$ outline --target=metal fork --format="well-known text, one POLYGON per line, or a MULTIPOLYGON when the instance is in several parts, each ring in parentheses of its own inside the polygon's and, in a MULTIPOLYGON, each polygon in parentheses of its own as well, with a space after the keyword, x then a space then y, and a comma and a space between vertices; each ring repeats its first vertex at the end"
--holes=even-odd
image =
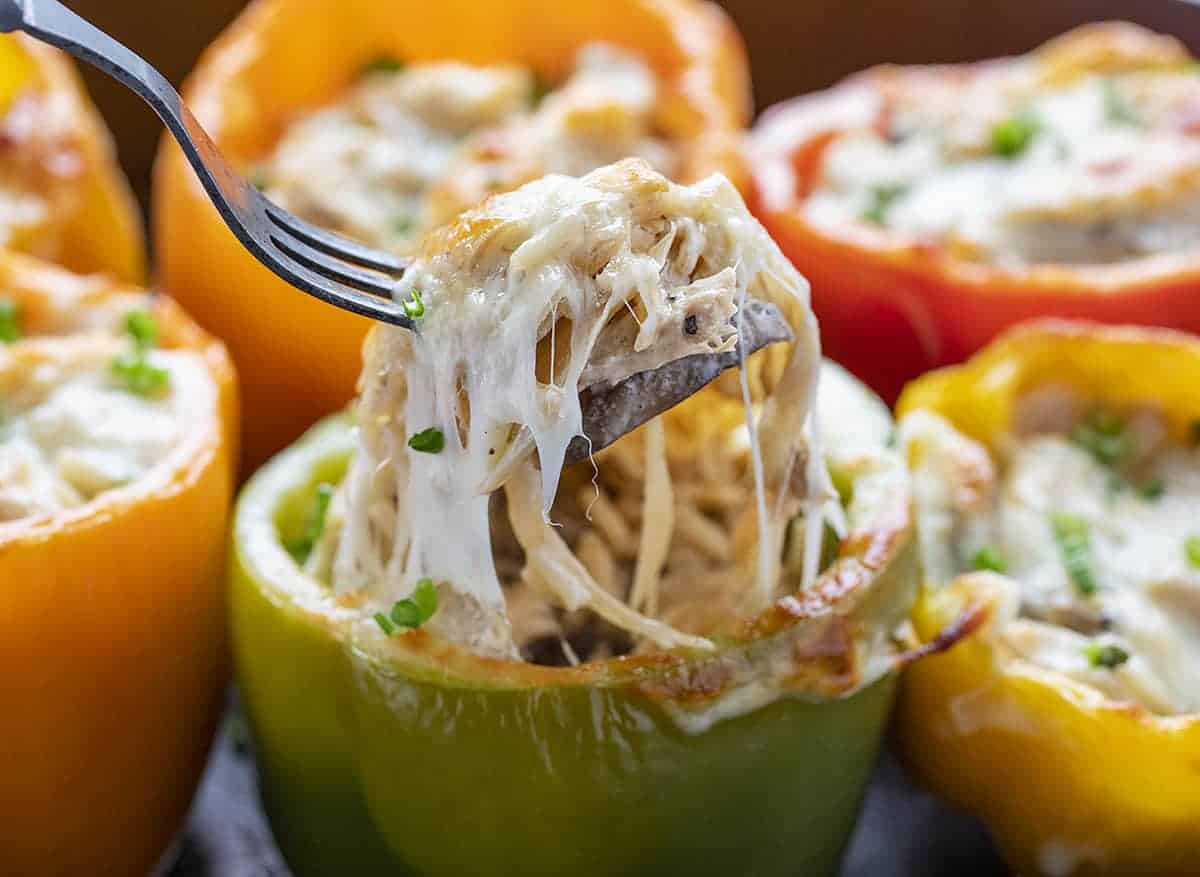
POLYGON ((414 330, 414 322, 392 297, 393 287, 408 265, 403 258, 359 244, 304 221, 268 200, 229 165, 166 78, 145 60, 55 0, 0 0, 0 33, 21 30, 42 41, 62 49, 118 80, 149 103, 179 144, 220 215, 244 247, 265 266, 293 286, 321 300, 351 312, 414 330))

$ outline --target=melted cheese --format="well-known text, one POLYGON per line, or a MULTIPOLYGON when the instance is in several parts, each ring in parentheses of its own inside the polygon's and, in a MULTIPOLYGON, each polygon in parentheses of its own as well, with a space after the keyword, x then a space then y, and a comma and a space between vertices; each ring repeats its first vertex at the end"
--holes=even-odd
MULTIPOLYGON (((1161 714, 1200 710, 1200 569, 1188 560, 1187 539, 1200 534, 1200 449, 1173 446, 1163 440, 1163 426, 1151 412, 1140 412, 1127 427, 1140 449, 1130 466, 1119 471, 1097 461, 1092 454, 1058 431, 1023 434, 1010 441, 997 478, 984 450, 936 417, 919 412, 903 421, 905 440, 927 446, 915 473, 924 560, 932 581, 945 581, 971 568, 978 550, 987 545, 1005 559, 1013 592, 995 635, 1008 653, 1083 681, 1117 699, 1136 701, 1161 714), (1053 521, 1063 513, 1087 522, 1090 567, 1097 587, 1094 594, 1085 593, 1071 577, 1053 521), (1096 646, 1118 646, 1131 657, 1112 669, 1092 665, 1086 650, 1096 646), (1161 480, 1162 496, 1148 496, 1136 486, 1161 480)), ((1078 399, 1058 389, 1047 395, 1031 394, 1028 404, 1044 410, 1034 421, 1073 419, 1083 407, 1078 399)))
POLYGON ((121 387, 110 371, 111 361, 128 350, 128 340, 99 333, 49 340, 34 338, 0 350, 0 380, 5 406, 0 432, 0 522, 79 507, 105 492, 137 481, 168 455, 180 439, 189 393, 179 388, 202 384, 206 379, 202 363, 192 354, 156 350, 147 354, 152 365, 166 369, 172 377, 168 389, 152 397, 138 396, 121 387))
MULTIPOLYGON (((961 68, 908 68, 880 70, 815 99, 803 99, 775 114, 759 137, 760 147, 774 152, 789 149, 822 130, 838 132, 823 154, 814 187, 798 206, 812 222, 830 230, 870 222, 914 243, 944 246, 963 258, 1015 266, 1033 263, 1108 263, 1195 248, 1200 242, 1200 83, 1177 43, 1130 28, 1146 43, 1136 56, 1117 66, 1101 51, 1109 38, 1099 31, 1075 33, 1028 56, 961 68), (1007 156, 998 152, 995 139, 1013 126, 1029 125, 1028 139, 1007 156), (1064 58, 1087 48, 1095 57, 1073 57, 1069 68, 1064 58)), ((778 179, 770 187, 777 192, 796 192, 795 180, 778 179)))
MULTIPOLYGON (((488 493, 504 486, 513 531, 525 554, 525 576, 566 610, 589 609, 615 626, 656 647, 708 648, 709 642, 639 612, 608 592, 560 538, 551 518, 568 442, 582 430, 580 391, 690 355, 731 350, 737 342, 731 318, 746 295, 775 302, 791 322, 799 343, 774 380, 774 392, 751 405, 761 431, 748 453, 760 460, 759 481, 766 500, 751 515, 757 587, 738 603, 743 614, 759 611, 779 592, 784 527, 804 508, 817 519, 831 492, 821 455, 805 452, 820 350, 805 283, 754 219, 729 181, 716 176, 690 187, 673 184, 638 160, 628 160, 579 178, 550 176, 492 200, 427 238, 396 295, 404 299, 419 291, 425 307, 418 334, 377 326, 367 342, 359 408, 361 443, 345 481, 332 574, 338 590, 363 589, 383 605, 408 595, 422 576, 436 580, 445 599, 431 625, 437 632, 485 654, 514 656, 516 652, 491 540, 488 493), (441 453, 414 452, 407 444, 410 435, 433 428, 445 435, 441 453)), ((651 603, 662 552, 658 537, 643 537, 646 558, 637 602, 651 603)), ((663 480, 655 429, 651 426, 646 463, 653 479, 663 480)), ((734 576, 735 583, 755 582, 754 573, 734 576)))
POLYGON ((407 251, 413 248, 425 230, 440 224, 493 193, 507 190, 548 173, 580 174, 627 156, 642 156, 664 173, 673 171, 673 149, 652 134, 659 89, 656 78, 640 58, 602 43, 581 48, 574 71, 562 85, 537 103, 535 76, 528 69, 509 66, 479 67, 453 62, 415 64, 393 73, 370 73, 339 102, 293 124, 256 173, 272 198, 299 215, 375 245, 407 251))

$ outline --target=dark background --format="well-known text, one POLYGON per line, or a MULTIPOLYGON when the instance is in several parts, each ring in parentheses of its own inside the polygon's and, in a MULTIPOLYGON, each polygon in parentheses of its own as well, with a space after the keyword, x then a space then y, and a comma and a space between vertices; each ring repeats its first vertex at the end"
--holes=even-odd
MULTIPOLYGON (((968 60, 1026 51, 1048 38, 1085 21, 1123 17, 1182 37, 1200 51, 1200 4, 1195 0, 725 0, 723 4, 740 26, 749 48, 759 108, 802 92, 819 88, 872 64, 887 61, 907 63, 968 60)), ((178 84, 201 51, 244 4, 244 0, 65 0, 71 6, 147 58, 178 84)), ((149 170, 160 131, 157 121, 139 100, 95 71, 86 71, 88 83, 115 133, 126 169, 140 197, 145 199, 149 184, 149 170)))

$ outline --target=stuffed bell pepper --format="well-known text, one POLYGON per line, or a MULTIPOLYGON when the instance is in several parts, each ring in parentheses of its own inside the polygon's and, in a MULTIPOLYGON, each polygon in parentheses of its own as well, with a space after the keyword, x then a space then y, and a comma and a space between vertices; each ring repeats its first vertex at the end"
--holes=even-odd
POLYGON ((819 94, 778 105, 765 114, 753 137, 756 213, 811 283, 827 352, 891 401, 906 381, 935 366, 960 361, 1014 322, 1042 315, 1200 330, 1200 110, 1195 62, 1177 40, 1124 23, 1102 23, 1071 31, 1025 56, 969 65, 875 68, 819 94))
POLYGON ((225 538, 235 461, 236 404, 232 366, 220 344, 201 332, 173 303, 97 276, 82 277, 23 256, 0 254, 0 700, 4 773, 0 788, 0 874, 145 876, 178 831, 202 769, 211 733, 221 709, 227 665, 223 581, 225 538))
POLYGON ((926 589, 917 614, 918 631, 931 632, 970 602, 987 606, 988 620, 980 635, 909 670, 901 699, 901 728, 908 759, 931 788, 984 819, 1011 863, 1023 874, 1190 874, 1200 852, 1200 564, 1200 338, 1164 330, 1045 321, 1007 333, 967 363, 918 379, 900 397, 901 433, 913 470, 926 589))
POLYGON ((277 838, 295 874, 757 874, 834 874, 868 780, 892 699, 896 669, 922 652, 907 622, 916 576, 908 481, 883 403, 835 365, 822 370, 806 285, 722 177, 679 186, 634 159, 576 178, 552 176, 486 202, 426 238, 398 294, 419 307, 419 334, 379 326, 366 341, 361 394, 352 416, 323 423, 255 475, 238 503, 233 564, 233 627, 238 674, 258 749, 263 799, 277 838), (582 400, 663 366, 737 348, 743 309, 774 306, 785 316, 792 340, 767 347, 633 432, 565 467, 588 421, 582 400))
POLYGON ((141 282, 145 271, 141 217, 118 165, 111 139, 67 56, 24 35, 0 35, 0 247, 27 253, 81 272, 106 272, 123 281, 141 282))
MULTIPOLYGON (((749 118, 748 73, 738 32, 715 6, 696 0, 618 0, 416 3, 399 0, 257 0, 204 56, 185 89, 186 100, 226 155, 274 199, 299 216, 378 247, 410 253, 424 232, 487 196, 552 172, 575 175, 635 155, 674 179, 693 180, 714 169, 737 170, 732 138, 749 118)), ((174 143, 167 139, 156 167, 154 222, 163 286, 229 345, 241 372, 247 405, 245 445, 247 466, 260 464, 322 416, 340 408, 352 397, 368 321, 300 297, 241 248, 219 218, 174 143)))

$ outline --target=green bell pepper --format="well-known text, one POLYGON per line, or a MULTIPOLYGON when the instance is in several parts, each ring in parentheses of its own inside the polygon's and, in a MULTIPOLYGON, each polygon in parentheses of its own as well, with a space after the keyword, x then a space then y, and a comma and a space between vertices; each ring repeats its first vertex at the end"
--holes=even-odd
POLYGON ((344 417, 325 421, 262 469, 247 486, 237 507, 232 558, 232 620, 237 671, 258 753, 262 797, 278 843, 296 875, 641 874, 830 874, 836 871, 872 769, 894 694, 896 670, 914 654, 893 641, 915 594, 916 574, 908 484, 899 454, 886 448, 892 420, 883 405, 846 374, 827 366, 821 412, 830 466, 846 506, 850 531, 824 575, 809 589, 780 601, 712 655, 658 654, 614 659, 573 668, 545 667, 468 655, 421 629, 389 639, 357 604, 303 573, 285 548, 286 536, 299 533, 317 486, 340 479, 355 445, 352 426, 344 417))

